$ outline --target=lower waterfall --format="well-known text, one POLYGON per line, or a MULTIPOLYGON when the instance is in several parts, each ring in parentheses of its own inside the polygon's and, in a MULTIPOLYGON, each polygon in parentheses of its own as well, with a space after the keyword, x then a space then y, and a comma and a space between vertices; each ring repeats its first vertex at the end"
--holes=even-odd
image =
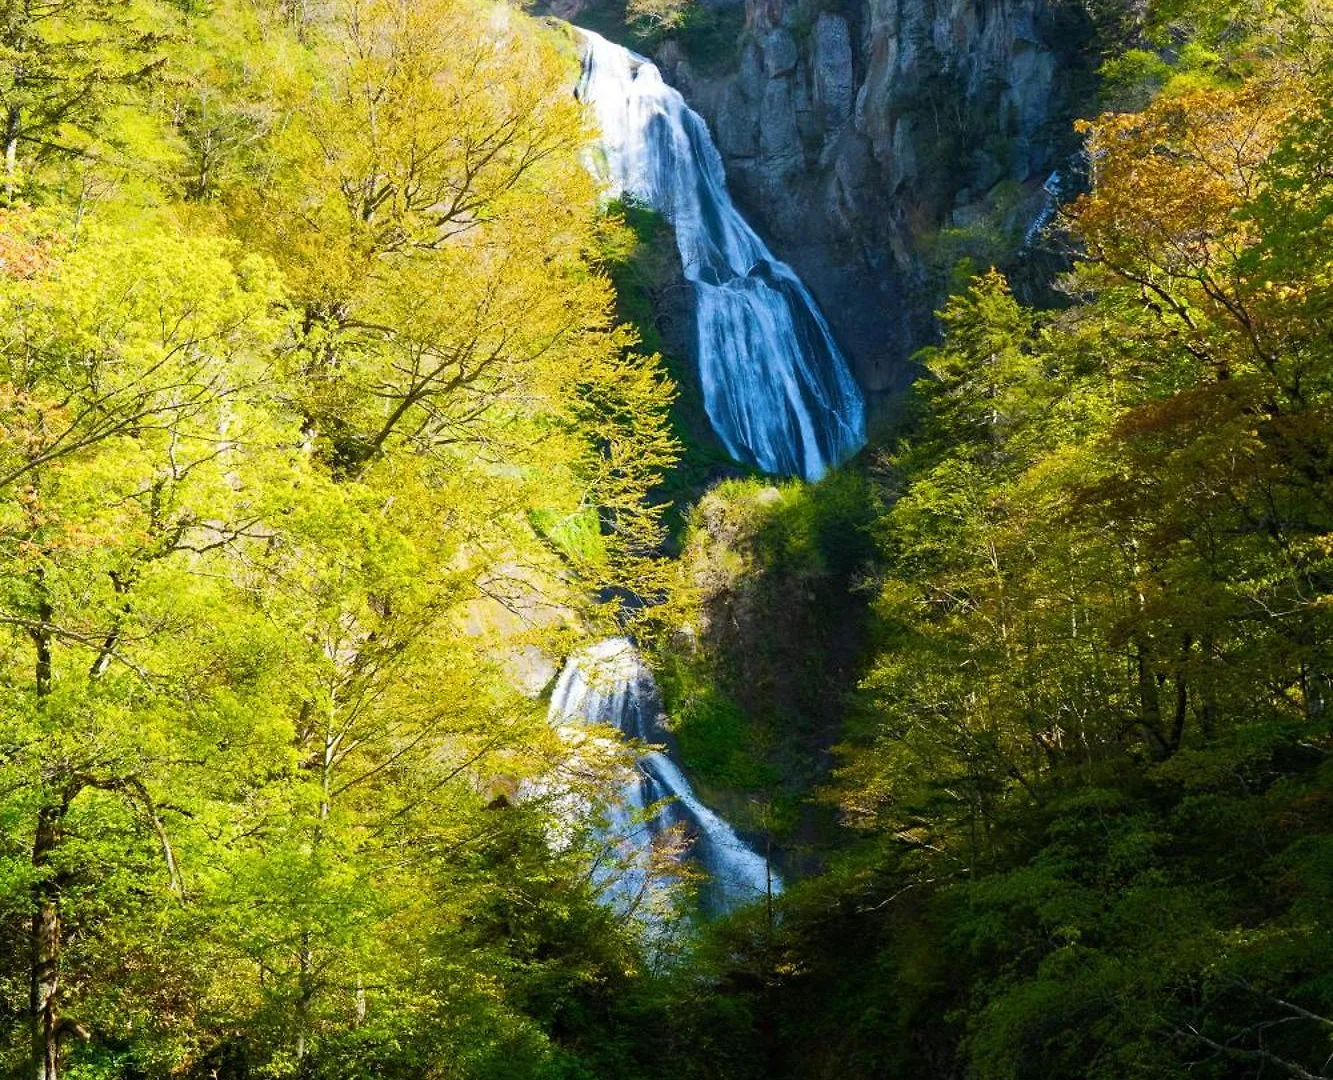
POLYGON ((791 268, 777 259, 736 209, 727 190, 722 160, 704 123, 650 61, 591 32, 580 29, 586 48, 579 96, 591 109, 601 131, 600 156, 593 167, 612 193, 628 195, 664 214, 674 227, 685 276, 694 292, 697 360, 705 407, 713 429, 733 456, 775 474, 799 476, 812 481, 856 451, 865 441, 864 401, 849 368, 812 296, 791 268))
MULTIPOLYGON (((614 869, 603 870, 600 882, 609 901, 627 909, 637 905, 651 886, 649 871, 656 841, 674 826, 683 825, 691 843, 685 856, 707 875, 701 890, 701 907, 715 914, 780 891, 782 884, 767 860, 746 844, 729 824, 700 801, 676 762, 665 751, 657 750, 640 757, 625 782, 620 801, 612 805, 605 833, 606 842, 617 850, 614 869), (655 813, 647 813, 657 803, 663 804, 655 813)), ((667 737, 659 723, 660 699, 654 679, 633 645, 625 638, 608 638, 571 657, 558 678, 547 715, 552 726, 566 729, 594 722, 613 726, 629 739, 659 745, 667 737)))

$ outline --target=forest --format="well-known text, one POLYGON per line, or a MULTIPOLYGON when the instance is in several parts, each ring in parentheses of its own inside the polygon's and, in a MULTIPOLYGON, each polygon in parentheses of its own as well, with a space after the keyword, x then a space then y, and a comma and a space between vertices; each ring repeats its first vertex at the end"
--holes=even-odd
MULTIPOLYGON (((54 1080, 872 1080, 1327 1080, 1333 1072, 1333 9, 1326 0, 1049 0, 1087 15, 1096 70, 1074 131, 1085 167, 1045 223, 1047 259, 953 249, 938 285, 937 334, 913 359, 919 378, 858 452, 817 480, 767 476, 710 440, 697 373, 661 330, 673 226, 629 196, 608 202, 588 161, 600 133, 579 99, 580 38, 558 21, 505 0, 0 0, 0 1075, 54 1080), (635 869, 607 827, 624 814, 624 773, 649 748, 594 722, 582 738, 547 720, 556 672, 591 640, 631 637, 655 673, 672 754, 769 868, 766 895, 723 912, 701 912, 702 871, 681 856, 688 829, 659 836, 635 904, 609 902, 610 881, 635 869)), ((643 50, 674 29, 705 41, 737 30, 713 8, 658 1, 631 5, 627 42, 643 50)))

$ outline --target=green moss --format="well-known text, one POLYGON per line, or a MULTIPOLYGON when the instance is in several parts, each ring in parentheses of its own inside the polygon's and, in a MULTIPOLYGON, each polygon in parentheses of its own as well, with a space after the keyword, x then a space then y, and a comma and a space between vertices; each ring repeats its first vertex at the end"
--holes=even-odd
POLYGON ((617 318, 634 327, 645 351, 667 354, 668 350, 658 325, 657 301, 661 293, 674 286, 679 267, 673 256, 675 248, 671 227, 662 215, 626 196, 612 202, 607 207, 608 218, 624 227, 603 229, 599 256, 617 291, 617 318))
POLYGON ((704 669, 688 662, 676 662, 662 675, 661 684, 667 703, 670 725, 677 742, 682 761, 693 777, 702 784, 746 791, 764 790, 775 785, 780 778, 775 768, 766 760, 767 740, 763 731, 749 721, 740 706, 709 680, 704 669))

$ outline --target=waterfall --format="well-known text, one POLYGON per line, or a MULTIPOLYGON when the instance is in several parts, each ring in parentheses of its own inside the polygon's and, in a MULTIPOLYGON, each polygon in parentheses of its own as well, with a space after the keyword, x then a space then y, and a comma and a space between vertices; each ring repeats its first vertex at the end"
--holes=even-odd
MULTIPOLYGON (((856 451, 865 440, 864 402, 851 372, 811 294, 790 267, 778 260, 741 216, 728 195, 722 161, 705 124, 649 60, 582 29, 584 65, 577 96, 591 108, 602 135, 592 168, 611 195, 630 197, 662 213, 672 223, 683 268, 694 297, 695 350, 705 407, 714 430, 732 455, 771 473, 815 479, 856 451)), ((701 802, 669 752, 658 750, 639 757, 605 826, 604 838, 615 854, 615 869, 601 869, 598 880, 611 902, 632 910, 651 887, 651 868, 658 842, 680 825, 691 835, 689 857, 708 874, 702 902, 706 910, 725 910, 782 888, 765 859, 748 846, 728 823, 701 802)), ((658 692, 650 673, 629 640, 614 637, 573 656, 559 677, 550 704, 549 722, 567 732, 595 722, 613 726, 630 739, 653 745, 664 743, 658 692)))
MULTIPOLYGON (((655 841, 673 826, 683 825, 691 840, 688 857, 708 875, 701 893, 704 910, 719 912, 765 896, 771 884, 768 861, 745 844, 730 825, 700 801, 676 762, 665 751, 657 750, 639 757, 625 782, 621 800, 611 808, 603 839, 616 851, 617 866, 602 872, 599 880, 609 901, 626 908, 636 905, 651 887, 649 870, 655 841), (658 802, 662 804, 655 813, 648 813, 658 802)), ((659 745, 665 737, 659 725, 660 701, 654 679, 632 644, 626 638, 611 638, 572 656, 557 680, 548 713, 550 724, 563 730, 595 722, 612 726, 632 740, 659 745)), ((771 877, 772 891, 780 891, 781 882, 775 873, 771 877)))
POLYGON ((847 364, 812 296, 789 266, 776 259, 734 206, 727 191, 722 161, 705 124, 649 60, 582 29, 586 49, 579 98, 590 105, 602 132, 600 155, 593 168, 613 195, 628 195, 665 215, 674 227, 686 279, 693 285, 697 362, 706 411, 717 434, 732 455, 771 473, 815 479, 857 450, 865 440, 864 403, 847 364))
POLYGON ((1042 186, 1043 205, 1025 231, 1020 252, 1028 251, 1042 231, 1055 215, 1060 203, 1062 176, 1057 170, 1051 173, 1042 186))

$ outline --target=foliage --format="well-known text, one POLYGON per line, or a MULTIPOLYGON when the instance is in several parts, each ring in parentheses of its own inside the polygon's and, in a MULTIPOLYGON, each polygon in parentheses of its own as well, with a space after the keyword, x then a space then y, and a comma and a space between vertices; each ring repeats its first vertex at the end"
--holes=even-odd
POLYGON ((729 455, 711 428, 697 374, 689 360, 689 287, 682 272, 671 227, 661 215, 629 198, 612 201, 598 228, 596 256, 615 288, 616 320, 633 328, 640 340, 640 348, 662 356, 663 365, 677 389, 669 414, 672 432, 682 450, 658 494, 669 506, 665 520, 669 528, 668 547, 677 548, 689 504, 721 476, 733 475, 744 470, 729 455))
MULTIPOLYGON (((4 18, 9 205, 0 219, 0 912, 0 1070, 46 1076, 577 1076, 576 1032, 640 960, 634 932, 595 902, 586 837, 548 844, 559 808, 514 794, 566 752, 522 687, 523 664, 567 650, 570 626, 640 626, 673 610, 656 489, 677 454, 667 421, 673 385, 612 316, 612 287, 593 262, 599 211, 579 156, 588 133, 568 91, 568 59, 534 23, 505 7, 459 0, 368 2, 322 11, 267 6, 21 5, 4 18)), ((589 798, 615 781, 596 770, 579 775, 589 798)))
MULTIPOLYGON (((0 11, 0 108, 6 151, 0 285, 0 1071, 44 1077, 728 1078, 789 1077, 1061 1078, 1323 1076, 1331 1049, 1333 604, 1333 192, 1329 22, 1320 4, 1160 2, 1105 68, 1107 113, 1086 125, 1091 187, 1066 212, 1082 251, 1057 310, 1027 309, 993 269, 963 284, 940 312, 941 334, 894 441, 816 485, 729 478, 680 515, 679 560, 668 560, 664 492, 683 497, 722 472, 660 357, 673 340, 661 309, 677 275, 666 225, 634 205, 600 209, 580 158, 587 139, 567 43, 510 7, 483 0, 354 0, 342 5, 72 1, 0 11), (561 797, 607 803, 630 747, 581 753, 547 727, 534 687, 583 634, 632 631, 659 663, 672 737, 707 797, 744 829, 784 846, 789 892, 699 928, 661 927, 654 947, 596 896, 597 839, 561 815, 561 797), (541 797, 557 772, 574 790, 541 797)), ((693 6, 673 33, 722 64, 737 10, 693 6)), ((1113 3, 1089 16, 1104 29, 1136 18, 1113 3)))
MULTIPOLYGON (((918 357, 931 374, 917 385, 909 424, 871 466, 875 579, 869 656, 859 692, 842 713, 841 769, 827 792, 858 836, 824 874, 794 884, 771 936, 740 920, 713 928, 696 964, 737 1007, 727 1039, 752 1048, 757 1076, 1029 1078, 1326 1076, 1333 1022, 1333 941, 1323 914, 1329 883, 1330 727, 1330 409, 1328 24, 1316 7, 1238 13, 1226 28, 1198 18, 1191 47, 1159 63, 1129 58, 1139 111, 1107 114, 1086 126, 1093 184, 1068 212, 1084 256, 1061 284, 1067 304, 1054 312, 1024 309, 998 272, 981 273, 940 311, 944 342, 918 357)), ((711 535, 748 538, 715 545, 711 572, 747 581, 805 547, 800 522, 785 522, 775 548, 755 541, 757 504, 725 489, 727 512, 713 511, 711 535)), ((1159 6, 1149 18, 1187 28, 1185 7, 1159 6)), ((753 632, 742 647, 758 653, 764 636, 753 632)))
POLYGON ((688 634, 678 635, 661 667, 668 714, 685 765, 732 820, 787 837, 810 823, 810 808, 802 806, 826 769, 824 750, 842 719, 856 676, 856 662, 866 615, 866 597, 858 588, 874 550, 867 529, 875 511, 869 487, 858 473, 842 470, 813 485, 742 480, 724 481, 702 498, 690 514, 681 561, 689 589, 698 596, 698 614, 688 634))
POLYGON ((626 21, 643 34, 658 34, 672 31, 683 25, 689 13, 690 0, 628 0, 626 7, 626 21))

